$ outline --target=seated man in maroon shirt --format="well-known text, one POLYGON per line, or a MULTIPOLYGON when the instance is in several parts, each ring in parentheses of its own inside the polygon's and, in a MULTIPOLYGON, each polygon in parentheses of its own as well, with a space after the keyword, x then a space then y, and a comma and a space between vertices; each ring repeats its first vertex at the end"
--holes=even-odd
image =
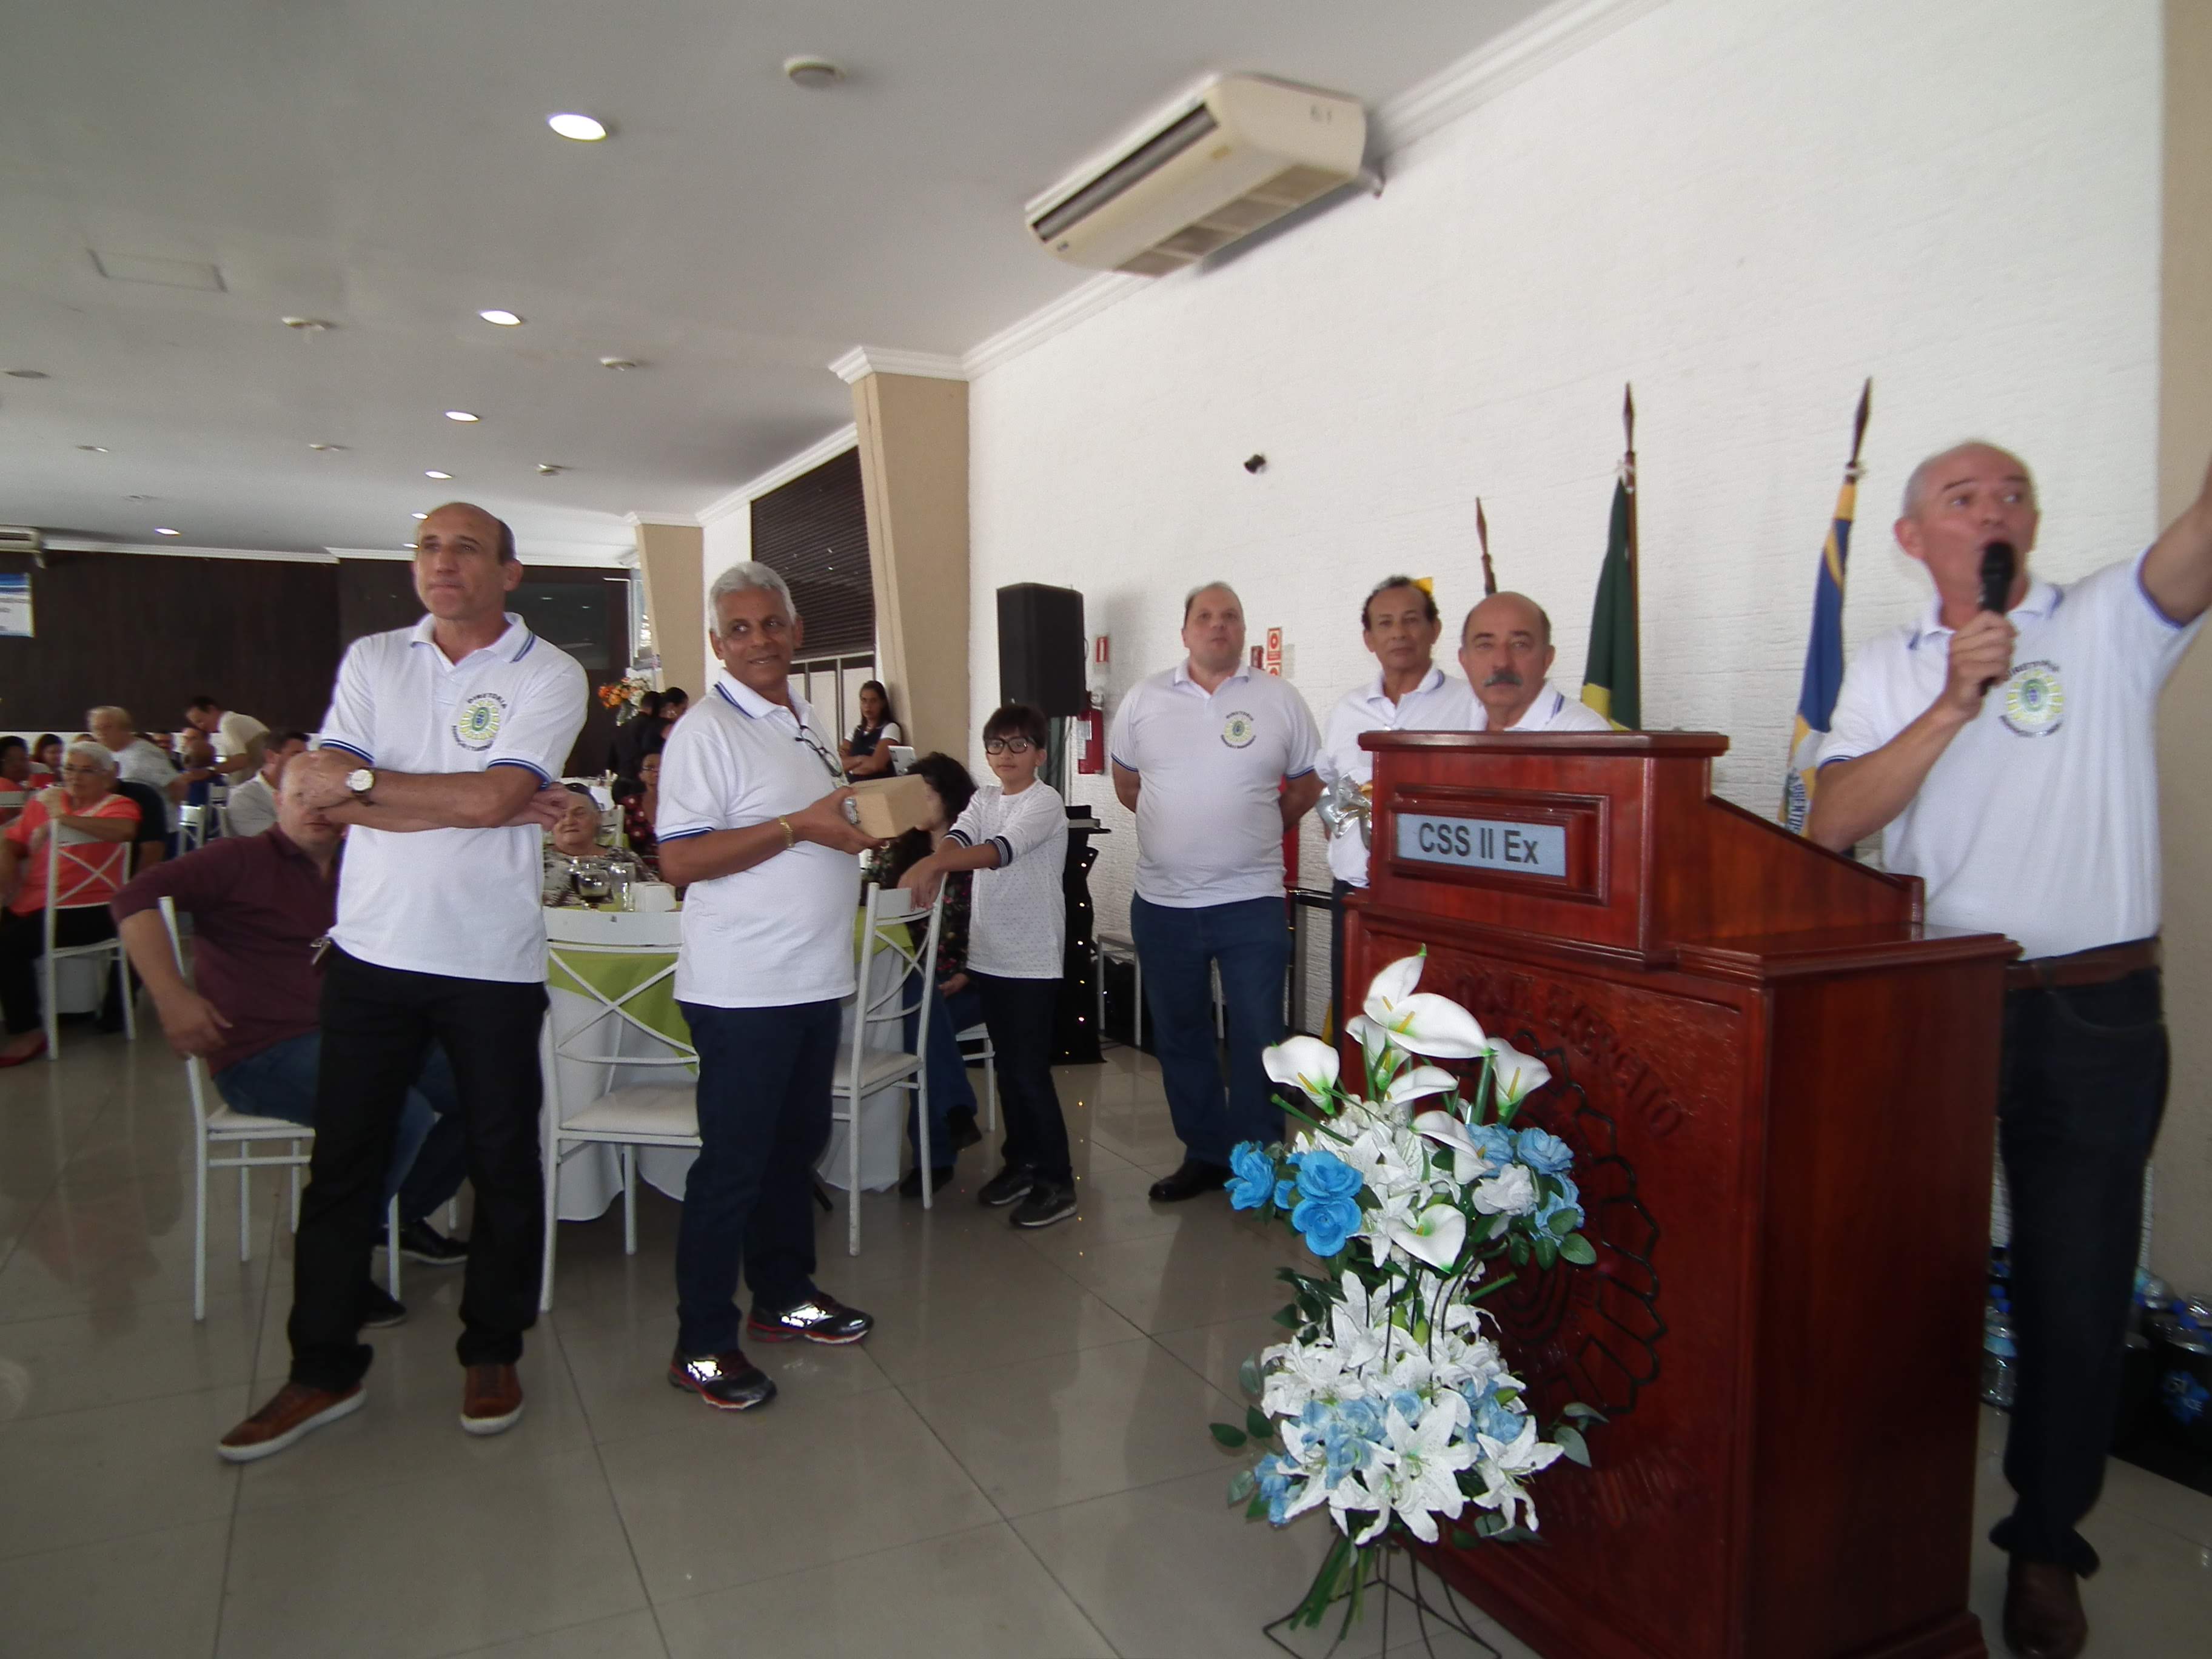
MULTIPOLYGON (((319 1054, 320 947, 334 921, 343 829, 281 787, 276 824, 256 836, 220 838, 198 851, 148 870, 121 890, 111 904, 131 961, 154 999, 165 1034, 177 1053, 204 1057, 218 1091, 234 1111, 311 1124, 319 1054), (164 896, 193 920, 195 988, 178 973, 157 907, 164 896)), ((423 1218, 453 1197, 465 1174, 465 1152, 452 1072, 442 1050, 433 1045, 403 1116, 386 1176, 386 1196, 400 1198, 403 1251, 410 1259, 441 1266, 465 1261, 466 1244, 439 1234, 423 1218)), ((404 1310, 371 1285, 365 1323, 396 1324, 404 1310)))

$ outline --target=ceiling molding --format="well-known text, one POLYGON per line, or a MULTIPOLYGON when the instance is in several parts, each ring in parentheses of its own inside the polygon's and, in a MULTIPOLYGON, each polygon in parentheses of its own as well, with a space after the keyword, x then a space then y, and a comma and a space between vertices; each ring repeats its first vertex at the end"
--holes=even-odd
POLYGON ((799 453, 741 485, 700 510, 696 520, 702 525, 709 525, 749 507, 754 499, 857 446, 857 427, 850 422, 799 453))
MULTIPOLYGON (((607 548, 585 544, 550 544, 538 542, 521 549, 521 562, 525 567, 629 569, 635 567, 636 556, 634 548, 607 548)), ((404 550, 368 548, 329 547, 324 550, 332 557, 324 562, 356 561, 412 562, 413 554, 404 550)))
MULTIPOLYGON (((1370 165, 1376 165, 1632 21, 1666 3, 1666 0, 1562 0, 1382 106, 1370 116, 1370 165)), ((969 380, 977 379, 1136 294, 1198 273, 1199 266, 1158 278, 1103 272, 975 346, 960 359, 969 380)))
POLYGON ((630 512, 623 515, 625 522, 634 528, 647 525, 683 527, 698 527, 701 520, 696 514, 676 512, 630 512))
POLYGON ((1378 160, 1402 150, 1663 3, 1667 0, 1561 0, 1382 106, 1370 118, 1370 156, 1378 160))
POLYGON ((962 359, 942 355, 877 346, 858 345, 830 363, 827 367, 849 385, 873 373, 954 380, 966 380, 969 376, 962 359))
POLYGON ((194 545, 128 544, 63 535, 46 538, 43 550, 51 552, 90 552, 139 556, 217 558, 249 561, 333 564, 338 562, 334 550, 270 550, 194 545))
POLYGON ((1114 305, 1168 278, 1148 278, 1110 271, 1098 273, 1054 301, 988 337, 968 351, 961 360, 968 379, 973 380, 998 368, 1114 305))

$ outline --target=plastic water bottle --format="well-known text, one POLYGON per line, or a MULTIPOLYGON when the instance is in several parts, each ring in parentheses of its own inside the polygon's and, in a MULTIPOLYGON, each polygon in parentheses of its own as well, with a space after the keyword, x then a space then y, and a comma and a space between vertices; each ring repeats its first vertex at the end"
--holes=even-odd
POLYGON ((2014 1331, 2008 1316, 1991 1305, 1985 1312, 1982 1394, 1984 1403, 2008 1411, 2014 1401, 2016 1387, 2017 1348, 2014 1331))

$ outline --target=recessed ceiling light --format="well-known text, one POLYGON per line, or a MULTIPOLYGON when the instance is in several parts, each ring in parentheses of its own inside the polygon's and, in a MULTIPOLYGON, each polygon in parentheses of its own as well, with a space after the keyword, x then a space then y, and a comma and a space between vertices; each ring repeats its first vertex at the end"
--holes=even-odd
POLYGON ((574 112, 558 112, 546 117, 548 126, 559 136, 578 142, 595 142, 605 139, 610 130, 604 123, 587 115, 574 112))
POLYGON ((624 371, 637 368, 640 365, 637 361, 617 356, 604 356, 599 360, 600 366, 611 370, 624 371))
POLYGON ((485 322, 501 326, 514 326, 521 325, 525 319, 520 315, 511 311, 501 309, 482 310, 478 314, 485 322))
POLYGON ((434 480, 449 480, 454 476, 448 472, 437 470, 426 470, 424 476, 434 480))
POLYGON ((536 471, 542 476, 554 476, 561 473, 568 469, 562 465, 541 463, 538 465, 536 471))
POLYGON ((422 512, 416 512, 410 515, 416 520, 420 521, 427 519, 427 513, 422 512))
POLYGON ((19 368, 4 371, 9 377, 31 380, 40 380, 50 378, 46 372, 34 369, 19 368))
POLYGON ((465 410, 451 410, 445 411, 446 418, 458 422, 472 423, 478 422, 480 418, 477 415, 465 410))
POLYGON ((335 453, 345 451, 348 446, 322 442, 310 442, 307 447, 313 451, 319 453, 335 453))
POLYGON ((325 319, 301 316, 286 315, 281 319, 288 328, 311 332, 328 331, 337 325, 325 319))
POLYGON ((75 447, 82 452, 104 454, 111 453, 107 447, 91 444, 81 444, 75 447))
POLYGON ((156 527, 155 532, 158 535, 167 537, 174 537, 181 533, 179 530, 168 527, 156 527))
POLYGON ((416 550, 418 544, 415 543, 403 544, 403 550, 416 550))
POLYGON ((782 65, 782 71, 794 84, 806 89, 823 89, 835 85, 844 77, 842 68, 830 60, 812 55, 801 55, 787 58, 782 65))

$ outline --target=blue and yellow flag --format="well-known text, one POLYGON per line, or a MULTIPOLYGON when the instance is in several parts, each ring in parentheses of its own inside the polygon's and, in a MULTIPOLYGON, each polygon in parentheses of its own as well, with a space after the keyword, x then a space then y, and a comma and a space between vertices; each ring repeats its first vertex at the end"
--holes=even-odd
POLYGON ((1856 485, 1863 471, 1858 459, 1870 412, 1871 377, 1865 383, 1856 416, 1853 446, 1820 563, 1799 700, 1784 783, 1780 821, 1790 830, 1802 834, 1817 785, 1817 756, 1829 727, 1845 671, 1842 623, 1850 538, 1855 517, 1856 485))

